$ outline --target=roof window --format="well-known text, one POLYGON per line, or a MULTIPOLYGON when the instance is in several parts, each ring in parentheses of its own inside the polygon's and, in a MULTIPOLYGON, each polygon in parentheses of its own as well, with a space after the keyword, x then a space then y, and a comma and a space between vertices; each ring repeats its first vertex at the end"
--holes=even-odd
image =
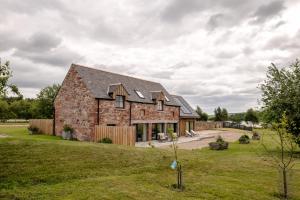
POLYGON ((136 90, 135 91, 139 97, 144 99, 145 97, 144 96, 140 91, 136 90))
POLYGON ((168 97, 166 95, 165 97, 166 101, 169 102, 170 101, 168 97))

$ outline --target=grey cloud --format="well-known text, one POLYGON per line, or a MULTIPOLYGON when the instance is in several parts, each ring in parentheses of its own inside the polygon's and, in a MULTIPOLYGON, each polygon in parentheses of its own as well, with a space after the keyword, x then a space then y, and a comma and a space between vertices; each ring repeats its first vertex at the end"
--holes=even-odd
POLYGON ((228 59, 236 57, 238 54, 237 52, 231 51, 222 51, 218 53, 217 53, 216 57, 223 59, 228 59))
POLYGON ((46 9, 49 9, 56 10, 64 8, 64 6, 60 1, 56 0, 50 0, 52 1, 46 0, 28 0, 24 1, 14 0, 4 0, 2 1, 1 2, 1 7, 6 8, 6 9, 1 10, 4 12, 8 11, 8 10, 13 12, 20 13, 30 14, 42 11, 46 9))
POLYGON ((20 41, 21 43, 21 41, 15 34, 4 31, 1 31, 0 34, 0 52, 2 51, 6 51, 11 49, 15 47, 20 41))
POLYGON ((253 53, 255 51, 253 49, 247 46, 247 48, 246 46, 243 50, 243 52, 245 55, 249 55, 253 53))
POLYGON ((202 10, 206 7, 208 6, 208 2, 203 0, 204 1, 193 0, 189 0, 185 1, 181 0, 172 0, 168 6, 163 11, 161 16, 163 20, 170 22, 175 22, 179 21, 185 16, 194 12, 198 12, 202 10))
POLYGON ((203 108, 203 110, 208 112, 208 113, 212 114, 214 109, 219 106, 224 107, 228 109, 228 112, 237 112, 246 111, 247 108, 254 107, 257 103, 257 95, 230 95, 212 96, 204 97, 200 95, 198 96, 194 96, 186 97, 194 106, 199 105, 203 108))
POLYGON ((257 9, 253 15, 255 18, 252 22, 253 23, 262 23, 266 21, 268 19, 275 16, 280 14, 285 8, 284 3, 284 1, 280 0, 275 0, 277 1, 273 1, 268 4, 263 5, 257 9))
POLYGON ((77 53, 64 47, 60 47, 53 50, 41 53, 37 52, 18 51, 13 55, 23 58, 28 59, 35 63, 41 63, 48 64, 59 67, 67 67, 72 63, 76 63, 84 61, 85 58, 77 53))
POLYGON ((268 41, 266 43, 264 47, 266 49, 273 49, 290 50, 298 50, 300 47, 300 30, 292 37, 291 37, 285 34, 286 35, 280 35, 272 38, 268 41))
POLYGON ((173 69, 179 69, 188 67, 190 64, 184 62, 180 62, 176 64, 168 68, 175 70, 173 69))
POLYGON ((53 65, 53 66, 64 67, 68 66, 71 62, 79 62, 84 60, 84 57, 73 51, 61 45, 62 39, 54 35, 40 32, 34 34, 28 39, 22 42, 16 47, 17 49, 14 54, 16 56, 21 58, 28 59, 35 63, 43 63, 53 65))
POLYGON ((153 73, 150 75, 153 77, 161 79, 171 79, 175 72, 170 70, 163 70, 165 71, 161 71, 153 73))
POLYGON ((208 30, 212 31, 219 27, 230 27, 234 25, 237 25, 237 20, 241 20, 238 18, 233 18, 233 17, 222 13, 218 13, 211 16, 210 17, 206 25, 206 26, 208 29, 208 30))
POLYGON ((23 60, 18 58, 16 59, 11 60, 11 68, 13 72, 13 76, 11 80, 11 82, 17 85, 18 87, 23 88, 32 88, 39 89, 52 84, 55 83, 61 83, 62 80, 66 73, 67 69, 52 67, 43 65, 39 65, 37 66, 36 64, 29 61, 23 60))
POLYGON ((52 50, 50 49, 55 48, 62 43, 62 39, 58 37, 53 34, 43 33, 44 32, 39 32, 34 34, 28 39, 29 40, 23 42, 18 46, 19 50, 25 51, 36 52, 43 53, 41 52, 52 50))

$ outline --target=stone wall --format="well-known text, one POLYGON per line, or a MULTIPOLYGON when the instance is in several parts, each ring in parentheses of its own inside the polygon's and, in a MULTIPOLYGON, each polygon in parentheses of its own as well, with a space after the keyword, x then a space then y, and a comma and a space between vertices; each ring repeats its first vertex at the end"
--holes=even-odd
POLYGON ((99 99, 99 125, 106 125, 113 124, 117 126, 129 126, 129 109, 130 107, 129 102, 125 101, 125 103, 124 108, 116 108, 115 105, 115 100, 107 100, 99 99))
POLYGON ((168 106, 164 105, 163 107, 163 111, 158 111, 157 109, 157 105, 155 104, 147 104, 137 103, 133 102, 131 106, 131 119, 133 122, 142 120, 150 122, 161 121, 179 121, 179 107, 173 106, 168 106))
POLYGON ((195 131, 207 130, 217 128, 223 128, 223 122, 213 122, 199 121, 195 121, 195 128, 194 126, 195 131))
POLYGON ((97 110, 97 102, 85 85, 75 70, 71 67, 68 73, 56 98, 54 103, 55 107, 55 131, 56 135, 61 135, 63 128, 64 124, 68 124, 74 129, 77 139, 82 140, 90 140, 93 138, 94 130, 94 126, 96 122, 97 110))
MULTIPOLYGON (((153 123, 157 121, 164 121, 168 122, 172 121, 177 122, 179 119, 179 107, 173 106, 164 106, 164 110, 162 111, 157 110, 156 104, 146 104, 142 103, 132 102, 131 105, 131 124, 136 123, 148 123, 152 122, 153 123)), ((99 99, 99 125, 108 125, 125 126, 129 126, 130 120, 130 102, 126 101, 124 108, 115 108, 115 100, 105 100, 99 99)))

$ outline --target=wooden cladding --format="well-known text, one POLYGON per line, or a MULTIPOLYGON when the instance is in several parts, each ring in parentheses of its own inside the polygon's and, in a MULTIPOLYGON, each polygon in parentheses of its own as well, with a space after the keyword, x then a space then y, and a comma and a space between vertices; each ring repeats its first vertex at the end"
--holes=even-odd
POLYGON ((113 144, 117 144, 124 145, 133 146, 135 145, 136 137, 136 131, 135 126, 106 126, 96 125, 95 128, 94 141, 97 142, 104 138, 109 138, 112 140, 113 144))
POLYGON ((126 99, 127 99, 128 93, 127 91, 121 83, 120 86, 119 84, 113 92, 113 99, 115 99, 117 95, 120 96, 124 96, 125 98, 126 99))
POLYGON ((30 119, 29 121, 29 125, 35 127, 37 127, 41 133, 49 135, 52 135, 53 133, 53 119, 30 119))

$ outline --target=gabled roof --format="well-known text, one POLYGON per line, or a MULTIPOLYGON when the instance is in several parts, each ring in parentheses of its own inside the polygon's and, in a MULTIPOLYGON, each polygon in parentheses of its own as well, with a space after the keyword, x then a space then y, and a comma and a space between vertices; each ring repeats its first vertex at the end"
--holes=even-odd
POLYGON ((180 105, 180 117, 187 118, 199 118, 199 116, 195 111, 189 104, 182 96, 174 95, 172 95, 173 99, 177 102, 176 103, 180 105))
POLYGON ((146 103, 155 103, 152 99, 152 95, 151 91, 162 91, 165 96, 167 96, 170 101, 165 101, 165 105, 170 105, 179 106, 177 102, 173 98, 160 83, 149 81, 127 76, 109 72, 87 67, 75 64, 72 64, 71 68, 72 67, 77 71, 79 75, 82 79, 89 90, 91 91, 95 98, 108 99, 112 99, 112 97, 108 95, 108 90, 113 90, 116 83, 122 84, 128 93, 128 100, 130 101, 146 103), (134 90, 140 91, 145 98, 140 98, 134 90), (107 88, 112 87, 109 89, 107 88))

